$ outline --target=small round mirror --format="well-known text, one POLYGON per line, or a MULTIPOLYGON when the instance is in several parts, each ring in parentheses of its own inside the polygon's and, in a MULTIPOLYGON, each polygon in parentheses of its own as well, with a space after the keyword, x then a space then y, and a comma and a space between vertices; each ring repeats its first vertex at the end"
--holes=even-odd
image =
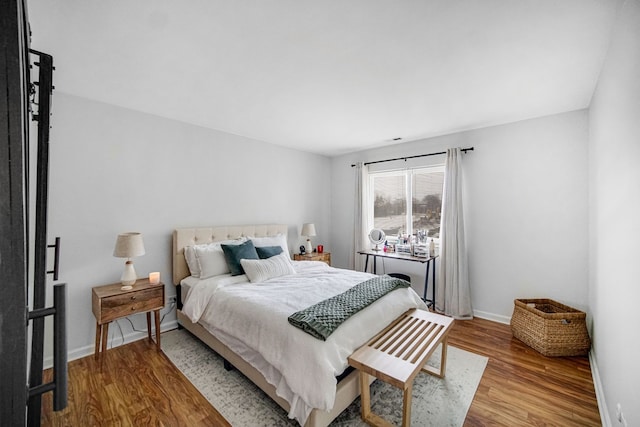
POLYGON ((383 230, 379 229, 372 229, 369 234, 369 239, 372 243, 376 245, 375 250, 380 250, 378 246, 384 243, 386 239, 386 236, 383 230))

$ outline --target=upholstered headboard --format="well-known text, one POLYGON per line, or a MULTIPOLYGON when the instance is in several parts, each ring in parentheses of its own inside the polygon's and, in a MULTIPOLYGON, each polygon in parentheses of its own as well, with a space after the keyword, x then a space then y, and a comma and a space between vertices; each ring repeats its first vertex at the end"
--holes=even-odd
POLYGON ((258 237, 269 237, 281 234, 287 235, 288 229, 287 225, 270 224, 266 225, 217 226, 209 227, 185 228, 175 229, 173 233, 173 284, 178 285, 181 280, 189 276, 190 274, 184 255, 184 247, 192 245, 209 243, 226 240, 235 239, 245 236, 258 237))

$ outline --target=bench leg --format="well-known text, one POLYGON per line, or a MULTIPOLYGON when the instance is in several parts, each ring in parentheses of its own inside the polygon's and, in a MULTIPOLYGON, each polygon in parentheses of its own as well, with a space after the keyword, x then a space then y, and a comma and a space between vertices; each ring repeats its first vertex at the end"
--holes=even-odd
POLYGON ((370 396, 369 375, 363 371, 359 371, 360 388, 361 402, 361 418, 366 421, 370 416, 371 412, 370 403, 370 396))
POLYGON ((413 381, 407 385, 404 391, 403 396, 403 414, 402 427, 409 427, 411 423, 411 415, 412 393, 412 389, 413 381))
MULTIPOLYGON (((394 427, 393 425, 381 417, 375 414, 371 411, 370 390, 369 379, 370 381, 370 375, 363 371, 359 371, 360 392, 361 402, 361 417, 364 422, 371 426, 380 427, 394 427)), ((403 415, 407 413, 406 405, 408 404, 408 417, 405 415, 403 418, 403 426, 410 426, 411 390, 411 384, 409 387, 408 401, 405 393, 403 404, 403 415), (407 425, 405 423, 405 419, 409 420, 407 425)))
POLYGON ((422 371, 435 376, 439 378, 444 378, 446 370, 447 350, 448 345, 447 336, 445 336, 442 341, 441 352, 441 357, 440 368, 441 369, 437 370, 425 364, 422 368, 422 371))
POLYGON ((440 378, 444 378, 445 377, 446 369, 447 356, 448 340, 448 336, 445 336, 442 342, 441 362, 440 367, 440 378))

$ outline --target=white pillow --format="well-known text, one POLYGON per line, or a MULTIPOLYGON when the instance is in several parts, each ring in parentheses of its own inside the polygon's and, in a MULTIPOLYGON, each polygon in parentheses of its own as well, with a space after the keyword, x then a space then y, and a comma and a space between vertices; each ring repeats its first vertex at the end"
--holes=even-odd
POLYGON ((235 240, 229 240, 184 247, 185 257, 191 276, 202 279, 222 274, 226 274, 230 272, 229 270, 221 248, 221 244, 239 244, 244 242, 247 238, 242 238, 235 240))
POLYGON ((186 246, 184 249, 185 260, 186 260, 191 276, 198 278, 200 278, 200 269, 195 253, 194 246, 186 246))
POLYGON ((291 264, 288 253, 282 253, 269 258, 260 260, 245 259, 239 260, 244 270, 246 275, 252 283, 258 282, 262 282, 269 279, 286 275, 296 274, 296 272, 291 264))
POLYGON ((195 247, 195 253, 200 269, 200 278, 203 279, 224 274, 231 273, 227 265, 223 251, 220 244, 213 244, 203 247, 195 247))
POLYGON ((275 236, 265 237, 248 237, 253 243, 255 247, 280 246, 285 254, 290 255, 287 242, 286 235, 282 234, 279 234, 275 236))

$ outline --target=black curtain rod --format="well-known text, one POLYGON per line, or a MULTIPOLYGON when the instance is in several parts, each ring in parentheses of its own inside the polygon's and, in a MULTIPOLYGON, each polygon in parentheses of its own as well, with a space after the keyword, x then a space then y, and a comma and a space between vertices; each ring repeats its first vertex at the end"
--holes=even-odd
MULTIPOLYGON (((365 162, 364 165, 368 165, 372 164, 388 162, 393 161, 402 160, 406 161, 408 159, 438 155, 446 154, 446 151, 442 152, 439 152, 426 154, 395 158, 383 160, 369 162, 365 162)), ((462 149, 461 150, 464 154, 468 151, 473 151, 475 147, 471 147, 462 149)), ((351 167, 355 167, 357 165, 353 164, 352 163, 351 167)))

